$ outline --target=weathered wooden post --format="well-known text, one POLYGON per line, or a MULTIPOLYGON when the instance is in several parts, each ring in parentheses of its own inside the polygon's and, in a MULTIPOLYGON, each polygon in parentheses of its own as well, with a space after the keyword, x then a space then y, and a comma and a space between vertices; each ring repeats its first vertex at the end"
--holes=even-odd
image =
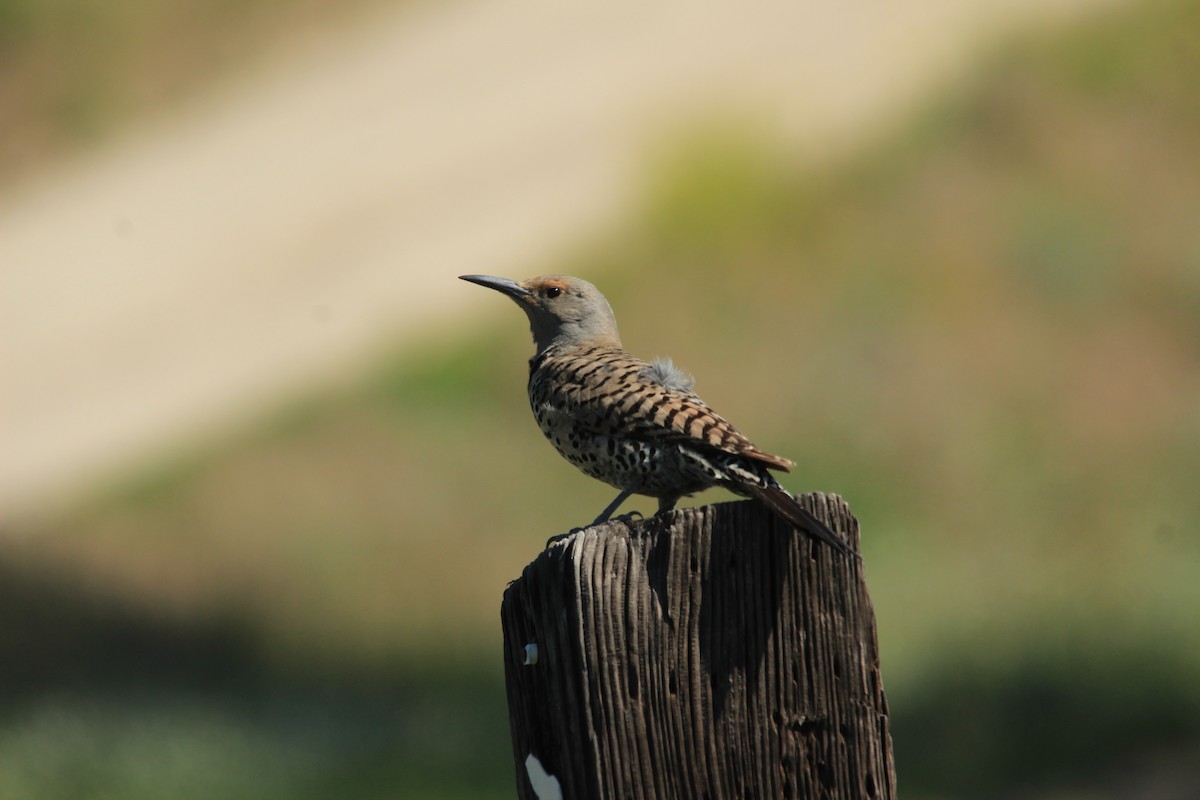
MULTIPOLYGON (((790 529, 760 504, 746 501, 678 511, 671 516, 629 523, 611 522, 567 537, 540 554, 506 590, 502 604, 506 681, 519 796, 526 799, 729 798, 895 798, 895 783, 886 701, 881 681, 874 617, 859 562, 790 529)), ((805 506, 856 547, 858 524, 841 498, 815 494, 801 497, 805 506)))

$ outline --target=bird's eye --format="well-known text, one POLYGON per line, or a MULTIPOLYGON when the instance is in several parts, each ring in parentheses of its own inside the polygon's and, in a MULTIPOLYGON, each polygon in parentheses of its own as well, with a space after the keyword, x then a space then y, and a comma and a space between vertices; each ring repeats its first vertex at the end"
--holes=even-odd
POLYGON ((544 296, 552 299, 561 295, 563 291, 562 287, 554 286, 547 286, 544 291, 544 296))

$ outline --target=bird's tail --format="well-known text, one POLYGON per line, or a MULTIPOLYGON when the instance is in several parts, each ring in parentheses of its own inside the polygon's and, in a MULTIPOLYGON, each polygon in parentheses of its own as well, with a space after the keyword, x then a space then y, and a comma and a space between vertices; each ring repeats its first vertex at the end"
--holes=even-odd
POLYGON ((751 484, 743 487, 762 502, 778 516, 800 530, 807 535, 824 542, 842 554, 850 554, 854 551, 829 528, 799 504, 795 498, 779 486, 756 486, 751 484))

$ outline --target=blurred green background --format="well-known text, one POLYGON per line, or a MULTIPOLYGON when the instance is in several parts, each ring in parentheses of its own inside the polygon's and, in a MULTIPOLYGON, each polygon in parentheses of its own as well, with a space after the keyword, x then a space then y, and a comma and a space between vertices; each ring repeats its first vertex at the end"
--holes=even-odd
POLYGON ((375 0, 356 0, 335 4, 314 0, 166 0, 148 3, 137 0, 0 0, 0 177, 24 177, 41 164, 67 151, 109 138, 131 117, 169 105, 174 99, 225 82, 266 53, 286 46, 288 39, 345 24, 375 0))
MULTIPOLYGON (((752 124, 726 120, 681 137, 654 166, 643 202, 624 228, 525 272, 579 273, 596 281, 616 308, 626 346, 644 357, 669 354, 697 376, 698 391, 765 448, 800 461, 788 487, 841 493, 862 521, 865 568, 877 618, 903 797, 1180 798, 1200 796, 1200 204, 1200 3, 1146 3, 1071 31, 1003 47, 969 79, 841 164, 806 168, 752 124)), ((0 798, 485 798, 514 794, 497 625, 500 594, 551 534, 573 527, 611 500, 611 491, 570 470, 536 432, 523 396, 529 334, 519 311, 497 297, 494 312, 366 371, 358 379, 295 399, 220 439, 112 483, 57 516, 10 530, 0 543, 0 798)), ((0 5, 6 20, 38 17, 12 1, 0 5)))

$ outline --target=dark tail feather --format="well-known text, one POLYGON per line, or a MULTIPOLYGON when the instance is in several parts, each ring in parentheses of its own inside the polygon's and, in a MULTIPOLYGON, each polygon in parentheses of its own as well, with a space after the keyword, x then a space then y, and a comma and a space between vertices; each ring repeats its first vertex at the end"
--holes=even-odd
POLYGON ((780 487, 761 487, 748 485, 744 487, 756 498, 762 502, 778 516, 811 537, 823 541, 844 555, 853 553, 850 547, 831 530, 798 503, 793 497, 780 487))

